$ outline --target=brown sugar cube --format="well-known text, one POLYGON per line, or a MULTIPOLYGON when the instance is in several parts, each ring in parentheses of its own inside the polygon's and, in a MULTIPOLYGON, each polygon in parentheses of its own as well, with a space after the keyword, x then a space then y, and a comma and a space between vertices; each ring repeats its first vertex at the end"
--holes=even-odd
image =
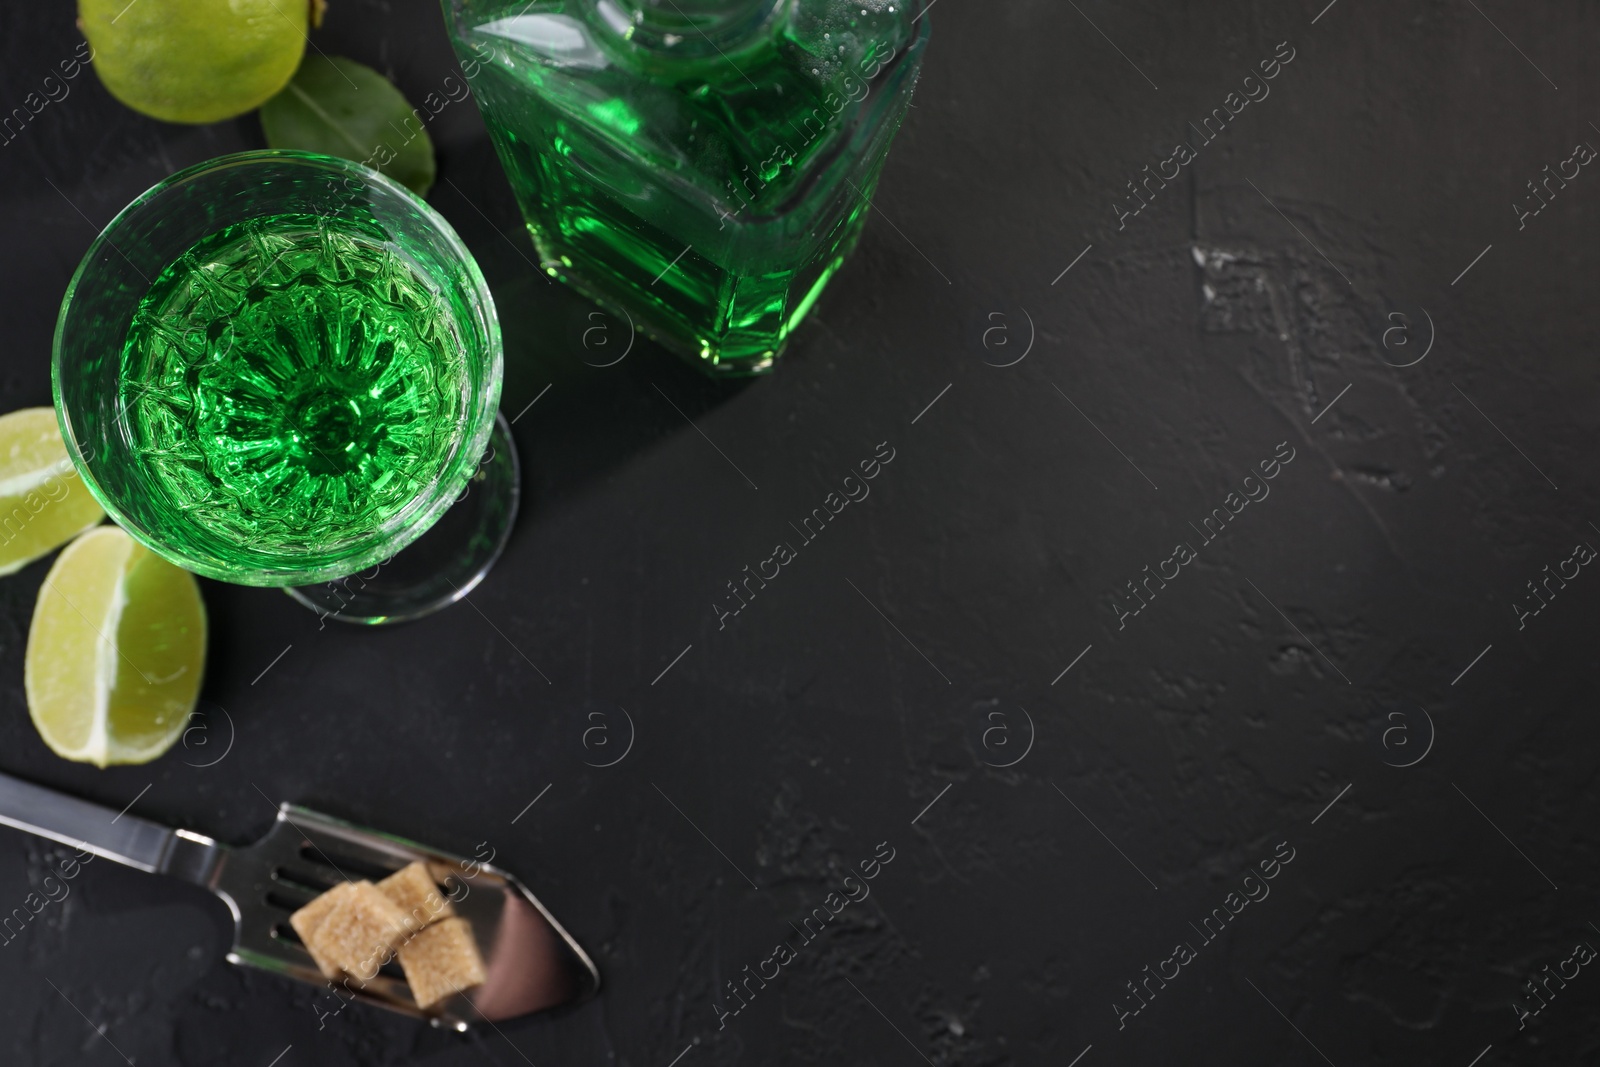
POLYGON ((325 977, 336 980, 340 975, 340 968, 319 946, 316 930, 332 910, 350 897, 355 891, 355 883, 343 882, 317 897, 290 916, 290 924, 295 931, 325 977))
POLYGON ((428 926, 399 948, 399 958, 414 999, 421 1010, 429 1010, 456 994, 483 984, 486 979, 486 973, 468 921, 461 918, 448 918, 428 926))
POLYGON ((354 882, 313 930, 314 958, 322 957, 359 982, 370 981, 405 936, 405 914, 369 881, 354 882))
POLYGON ((436 920, 453 916, 455 912, 449 901, 440 892, 427 866, 420 862, 413 862, 378 883, 376 887, 404 913, 407 933, 415 933, 436 920))

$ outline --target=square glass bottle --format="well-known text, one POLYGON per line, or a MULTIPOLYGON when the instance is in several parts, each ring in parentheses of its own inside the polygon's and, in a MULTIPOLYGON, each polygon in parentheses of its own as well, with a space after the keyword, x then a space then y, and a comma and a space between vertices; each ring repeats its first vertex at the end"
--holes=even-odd
POLYGON ((875 182, 912 93, 929 31, 923 0, 459 0, 443 0, 451 35, 546 269, 714 374, 751 374, 767 370, 858 239, 875 182))

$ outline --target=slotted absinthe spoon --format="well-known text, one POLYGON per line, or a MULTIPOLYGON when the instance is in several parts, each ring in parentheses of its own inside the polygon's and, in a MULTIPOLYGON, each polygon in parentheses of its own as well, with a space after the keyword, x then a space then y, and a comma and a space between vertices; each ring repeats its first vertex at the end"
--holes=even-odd
POLYGON ((588 999, 599 990, 599 973, 590 958, 529 890, 509 872, 481 860, 461 858, 400 837, 367 829, 303 808, 283 803, 269 832, 251 845, 231 846, 186 830, 176 830, 0 774, 0 823, 145 871, 181 879, 208 888, 227 904, 236 926, 227 960, 333 990, 341 999, 357 999, 461 1031, 480 1021, 495 1022, 588 999), (289 926, 288 915, 340 880, 384 877, 416 860, 426 865, 458 915, 469 921, 486 969, 487 981, 426 1013, 419 1010, 401 974, 391 963, 365 984, 326 980, 289 926))

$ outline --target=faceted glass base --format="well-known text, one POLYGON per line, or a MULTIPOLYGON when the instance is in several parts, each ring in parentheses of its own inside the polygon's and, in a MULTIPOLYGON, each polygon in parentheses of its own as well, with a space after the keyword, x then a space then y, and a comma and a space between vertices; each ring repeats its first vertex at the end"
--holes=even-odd
POLYGON ((300 603, 317 612, 324 626, 330 621, 366 625, 402 622, 429 614, 462 599, 477 585, 500 556, 508 540, 520 502, 520 465, 507 421, 499 415, 485 455, 463 493, 432 528, 398 554, 361 573, 316 585, 287 588, 287 592, 300 603))

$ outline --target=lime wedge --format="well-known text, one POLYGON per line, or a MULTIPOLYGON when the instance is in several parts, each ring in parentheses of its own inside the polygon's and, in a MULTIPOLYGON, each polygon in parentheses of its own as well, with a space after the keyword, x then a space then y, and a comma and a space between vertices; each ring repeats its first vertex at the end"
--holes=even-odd
POLYGON ((141 546, 118 527, 104 526, 82 534, 61 553, 41 586, 30 630, 25 659, 24 682, 32 720, 43 740, 59 757, 99 765, 145 763, 161 755, 181 736, 196 702, 203 673, 207 621, 195 578, 141 546))
POLYGON ((53 408, 28 408, 0 416, 0 575, 10 574, 61 545, 81 531, 98 523, 105 515, 74 470, 63 443, 53 408))

